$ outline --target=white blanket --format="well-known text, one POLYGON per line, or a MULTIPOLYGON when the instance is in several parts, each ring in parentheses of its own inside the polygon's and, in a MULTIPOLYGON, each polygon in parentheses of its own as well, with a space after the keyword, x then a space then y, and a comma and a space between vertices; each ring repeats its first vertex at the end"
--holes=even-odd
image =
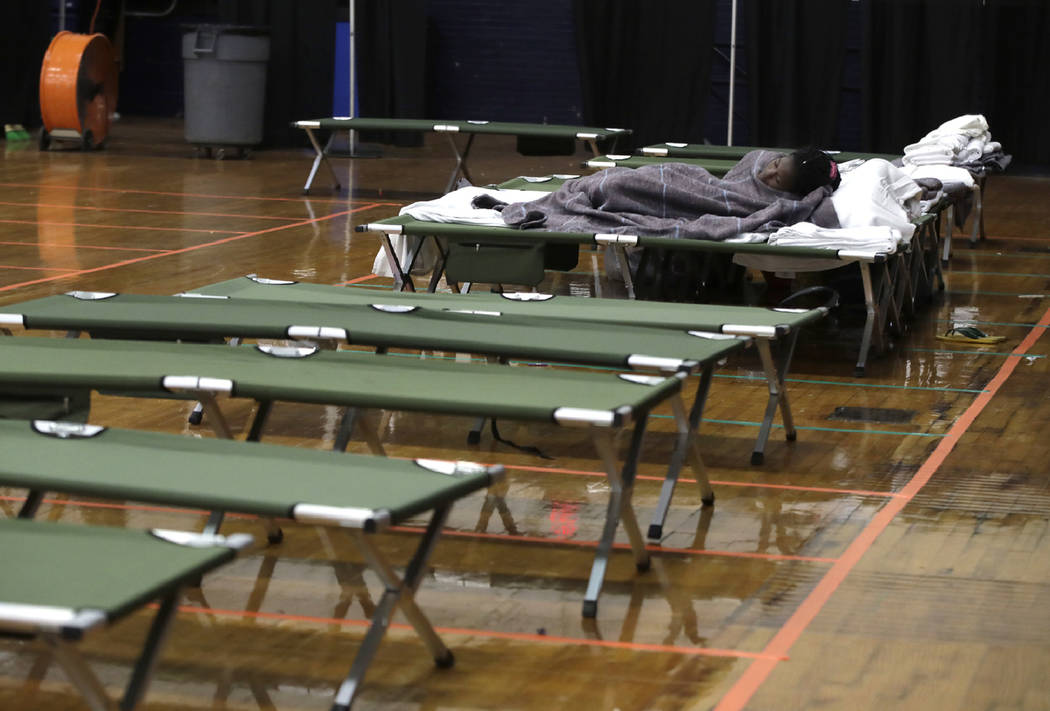
MULTIPOLYGON (((402 208, 398 214, 428 221, 505 227, 501 213, 492 209, 476 209, 471 206, 472 201, 477 195, 488 194, 505 203, 522 202, 539 198, 547 194, 543 191, 528 191, 489 189, 470 186, 456 190, 436 199, 413 203, 402 208)), ((422 238, 402 235, 391 235, 390 240, 395 253, 404 268, 411 252, 422 238)), ((413 266, 412 273, 426 273, 432 270, 437 260, 438 255, 431 241, 426 240, 413 266)), ((372 273, 378 276, 392 277, 392 272, 381 247, 374 259, 372 273)))
POLYGON ((891 253, 895 252, 902 238, 899 230, 886 226, 876 226, 841 228, 823 228, 809 222, 801 222, 794 225, 782 227, 769 237, 768 244, 785 246, 819 247, 828 249, 891 253))

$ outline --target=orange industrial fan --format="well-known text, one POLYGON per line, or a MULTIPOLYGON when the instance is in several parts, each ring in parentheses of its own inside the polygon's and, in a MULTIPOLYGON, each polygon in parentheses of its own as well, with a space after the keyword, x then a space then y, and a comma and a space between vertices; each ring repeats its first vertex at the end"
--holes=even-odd
POLYGON ((115 109, 117 97, 117 75, 114 51, 108 39, 102 34, 80 34, 62 30, 53 38, 43 59, 39 89, 43 128, 40 135, 40 149, 47 149, 53 140, 75 141, 85 150, 102 146, 108 136, 111 115, 115 109))

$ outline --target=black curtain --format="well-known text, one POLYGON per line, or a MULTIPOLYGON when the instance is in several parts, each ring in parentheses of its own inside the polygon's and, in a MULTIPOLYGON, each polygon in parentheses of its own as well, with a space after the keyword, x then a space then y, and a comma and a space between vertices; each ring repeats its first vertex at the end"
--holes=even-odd
MULTIPOLYGON (((993 50, 995 31, 989 24, 991 18, 986 0, 866 0, 864 25, 863 68, 863 147, 867 150, 898 153, 942 123, 961 114, 989 113, 989 80, 994 75, 995 59, 993 50)), ((1027 33, 1013 39, 1027 44, 1038 41, 1036 35, 1027 33)), ((993 138, 997 128, 992 125, 993 138)))
MULTIPOLYGON (((573 0, 585 124, 589 125, 631 128, 633 146, 666 141, 702 142, 713 51, 716 1, 712 0, 573 0)), ((620 143, 616 150, 627 150, 633 147, 620 143)))
POLYGON ((285 0, 230 0, 220 3, 219 20, 224 23, 267 27, 270 40, 270 54, 267 79, 264 130, 264 144, 273 146, 306 145, 305 133, 290 126, 296 120, 331 116, 332 110, 335 44, 335 29, 337 18, 336 0, 310 0, 306 2, 289 2, 285 0))
POLYGON ((847 4, 842 0, 745 0, 743 22, 748 50, 748 82, 750 101, 751 142, 757 145, 788 147, 809 145, 835 149, 845 51, 847 4))
MULTIPOLYGON (((387 118, 426 118, 427 64, 427 35, 426 0, 356 0, 355 33, 360 116, 387 118)), ((368 132, 361 135, 366 140, 401 145, 421 145, 422 135, 400 132, 368 132)))
POLYGON ((1005 151, 1014 155, 1014 165, 1036 167, 1041 173, 1046 171, 1050 161, 1050 83, 1050 7, 1044 0, 989 0, 986 44, 992 59, 984 67, 985 74, 984 91, 987 102, 985 112, 994 139, 1002 143, 1005 151))
POLYGON ((50 23, 48 3, 37 0, 16 0, 6 7, 4 21, 0 27, 0 124, 22 124, 27 128, 34 128, 41 123, 39 103, 39 80, 43 58, 50 39, 50 23))

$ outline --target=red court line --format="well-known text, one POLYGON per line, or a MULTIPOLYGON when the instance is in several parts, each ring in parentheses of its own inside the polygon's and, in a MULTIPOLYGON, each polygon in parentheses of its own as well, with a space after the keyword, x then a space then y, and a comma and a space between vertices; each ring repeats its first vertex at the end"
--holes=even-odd
MULTIPOLYGON (((695 647, 680 647, 669 645, 588 639, 534 634, 506 632, 482 629, 435 627, 440 634, 475 636, 520 641, 575 645, 595 647, 694 655, 764 659, 765 654, 724 649, 695 647)), ((300 622, 365 628, 370 625, 370 621, 277 613, 244 611, 179 605, 178 612, 229 617, 300 622)), ((400 630, 412 630, 412 626, 401 623, 392 623, 387 627, 400 630)), ((154 603, 146 606, 154 610, 158 606, 154 603)))
POLYGON ((91 206, 72 204, 57 204, 12 202, 0 201, 0 205, 12 206, 54 208, 80 210, 109 211, 113 212, 197 216, 242 218, 246 219, 275 220, 292 222, 302 219, 297 217, 289 217, 254 215, 231 213, 199 212, 166 210, 158 210, 127 208, 91 206))
MULTIPOLYGON (((62 185, 19 183, 0 183, 1 187, 55 188, 86 192, 108 192, 185 197, 196 197, 210 199, 248 200, 265 201, 276 201, 301 203, 310 202, 324 202, 346 204, 353 204, 353 199, 348 200, 335 198, 314 198, 310 197, 294 198, 270 197, 242 195, 222 195, 202 193, 187 193, 115 188, 88 187, 75 185, 62 185)), ((403 206, 401 202, 377 202, 369 203, 369 207, 388 206, 403 206)))
POLYGON ((112 264, 94 268, 81 270, 70 274, 39 279, 0 287, 0 292, 7 291, 17 288, 74 276, 79 276, 168 256, 189 252, 238 240, 311 224, 347 215, 374 207, 374 204, 361 207, 299 222, 236 235, 218 240, 188 247, 121 261, 112 264))
POLYGON ((117 225, 43 221, 37 220, 22 220, 0 219, 0 223, 9 224, 38 225, 89 228, 129 230, 161 231, 214 234, 218 233, 229 234, 246 234, 242 231, 228 230, 216 230, 189 228, 157 227, 129 225, 117 225))
MULTIPOLYGON (((715 711, 738 711, 743 708, 776 667, 778 662, 772 659, 786 657, 791 648, 853 568, 897 515, 926 485, 944 462, 955 446, 1010 376, 1024 355, 1046 331, 1041 328, 1033 328, 1013 352, 986 387, 959 418, 916 473, 901 490, 901 497, 892 499, 876 514, 767 645, 764 651, 769 656, 752 663, 715 707, 715 711)), ((1040 326, 1050 326, 1050 308, 1039 321, 1040 326)))
MULTIPOLYGON (((747 482, 710 480, 711 485, 765 488, 770 488, 810 492, 865 496, 888 497, 898 497, 900 493, 825 487, 814 487, 797 485, 777 484, 758 482, 747 482)), ((506 469, 529 471, 544 473, 557 473, 581 476, 606 477, 605 472, 524 465, 517 465, 503 464, 506 469)), ((635 479, 640 480, 663 482, 664 477, 653 475, 637 475, 635 479)), ((677 480, 682 483, 696 483, 695 479, 681 477, 677 480)))
POLYGON ((74 243, 41 242, 37 241, 32 242, 24 241, 0 241, 0 245, 17 246, 46 247, 68 247, 76 249, 90 249, 120 251, 129 251, 167 253, 171 250, 141 248, 85 245, 74 243))

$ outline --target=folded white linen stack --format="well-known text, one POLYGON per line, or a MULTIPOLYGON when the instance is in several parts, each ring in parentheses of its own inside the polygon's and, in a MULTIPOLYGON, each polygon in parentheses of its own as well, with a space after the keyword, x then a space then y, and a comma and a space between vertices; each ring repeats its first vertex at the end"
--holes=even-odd
POLYGON ((991 136, 985 116, 978 114, 970 114, 957 117, 940 125, 917 142, 905 147, 902 162, 905 166, 934 165, 957 165, 971 163, 981 158, 991 141, 991 136))
POLYGON ((769 244, 784 246, 818 247, 830 249, 868 251, 887 253, 895 252, 901 240, 901 234, 899 230, 884 225, 842 228, 823 228, 807 221, 780 228, 769 237, 769 244))

